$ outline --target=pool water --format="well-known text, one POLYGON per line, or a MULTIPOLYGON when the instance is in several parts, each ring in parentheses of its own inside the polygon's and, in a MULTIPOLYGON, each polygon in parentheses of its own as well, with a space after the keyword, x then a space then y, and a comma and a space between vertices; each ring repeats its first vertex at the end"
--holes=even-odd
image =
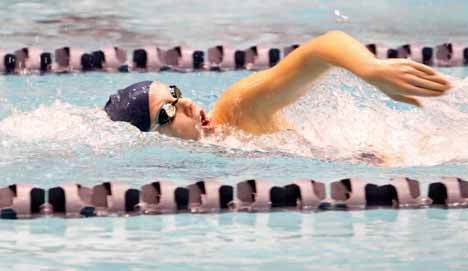
MULTIPOLYGON (((194 181, 213 177, 232 185, 247 178, 265 178, 282 185, 298 178, 311 178, 328 183, 341 178, 355 176, 380 184, 395 176, 408 176, 420 180, 423 192, 429 183, 445 175, 468 176, 468 96, 466 92, 468 68, 438 69, 451 80, 455 88, 442 98, 424 100, 424 109, 417 109, 390 101, 375 89, 346 71, 333 70, 313 86, 305 97, 284 112, 295 129, 256 138, 236 130, 229 134, 217 134, 197 142, 169 138, 155 133, 142 133, 128 124, 110 122, 102 109, 109 95, 118 89, 142 80, 158 80, 179 85, 185 95, 209 109, 227 86, 250 73, 246 71, 218 73, 140 73, 118 74, 95 73, 60 75, 0 76, 0 185, 4 186, 14 183, 31 183, 48 188, 66 181, 74 181, 91 186, 103 181, 118 180, 137 187, 156 179, 172 179, 183 185, 194 181), (362 153, 372 153, 383 161, 362 158, 362 153)), ((386 270, 467 269, 467 213, 462 209, 383 210, 339 212, 318 212, 228 213, 204 215, 177 215, 75 219, 52 218, 20 221, 0 221, 0 258, 4 270, 188 270, 333 270, 337 269, 386 270)), ((354 1, 350 3, 314 1, 280 1, 266 9, 263 2, 209 1, 205 3, 164 1, 143 3, 136 1, 87 1, 73 2, 33 1, 27 2, 7 1, 0 15, 10 27, 0 29, 4 48, 12 50, 27 45, 53 49, 67 44, 93 49, 107 45, 120 45, 130 49, 153 41, 162 46, 189 44, 202 49, 220 43, 229 43, 240 48, 253 44, 286 45, 301 41, 330 29, 342 29, 366 42, 376 41, 390 46, 416 41, 429 45, 450 41, 461 41, 465 37, 467 5, 454 1, 414 1, 411 8, 403 1, 354 1), (345 22, 337 17, 335 9, 350 18, 345 22)))

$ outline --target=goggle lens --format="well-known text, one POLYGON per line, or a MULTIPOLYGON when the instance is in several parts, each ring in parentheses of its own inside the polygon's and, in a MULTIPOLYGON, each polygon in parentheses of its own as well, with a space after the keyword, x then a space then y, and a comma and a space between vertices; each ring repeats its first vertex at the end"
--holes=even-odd
POLYGON ((178 101, 182 96, 182 94, 180 90, 177 86, 173 85, 169 85, 169 90, 171 94, 176 100, 173 102, 164 104, 161 108, 158 114, 156 120, 159 127, 168 123, 175 117, 176 113, 176 106, 175 106, 178 101))

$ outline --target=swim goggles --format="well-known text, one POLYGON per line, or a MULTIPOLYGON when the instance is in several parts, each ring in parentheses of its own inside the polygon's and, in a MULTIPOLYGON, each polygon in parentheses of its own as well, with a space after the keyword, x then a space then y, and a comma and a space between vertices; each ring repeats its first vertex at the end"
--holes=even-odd
POLYGON ((178 101, 182 96, 182 94, 180 90, 177 86, 173 85, 169 85, 169 90, 171 94, 176 100, 172 102, 165 103, 160 109, 156 116, 155 120, 156 124, 156 128, 164 125, 167 124, 172 121, 176 114, 176 105, 178 101))

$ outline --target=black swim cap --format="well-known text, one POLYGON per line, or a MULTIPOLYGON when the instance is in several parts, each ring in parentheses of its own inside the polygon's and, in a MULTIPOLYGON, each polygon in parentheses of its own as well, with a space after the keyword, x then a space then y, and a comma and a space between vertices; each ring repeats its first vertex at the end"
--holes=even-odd
POLYGON ((112 121, 122 121, 129 122, 140 129, 142 131, 148 131, 150 127, 149 96, 149 89, 152 81, 143 81, 129 86, 124 89, 119 90, 117 94, 111 95, 104 108, 112 121))

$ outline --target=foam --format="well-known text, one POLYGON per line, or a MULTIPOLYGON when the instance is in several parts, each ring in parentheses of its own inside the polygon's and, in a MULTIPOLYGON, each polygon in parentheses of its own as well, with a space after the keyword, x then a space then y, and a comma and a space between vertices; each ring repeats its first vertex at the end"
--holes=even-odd
POLYGON ((454 87, 447 95, 439 98, 422 99, 424 108, 420 109, 394 102, 366 83, 345 71, 335 69, 329 75, 318 81, 300 101, 284 111, 294 128, 267 135, 255 136, 231 128, 221 128, 215 135, 204 138, 198 143, 168 137, 155 133, 140 133, 138 129, 127 123, 110 121, 102 109, 77 106, 56 100, 52 105, 42 105, 29 112, 18 112, 13 109, 11 114, 0 120, 0 144, 4 150, 0 156, 22 158, 34 155, 53 155, 61 157, 69 157, 84 150, 100 154, 109 153, 122 148, 133 148, 151 145, 156 146, 169 146, 186 150, 199 151, 228 156, 264 157, 269 156, 300 156, 322 160, 345 161, 394 167, 409 166, 428 166, 449 163, 459 163, 464 164, 468 162, 468 143, 465 139, 468 134, 467 94, 463 90, 468 84, 468 79, 449 78, 454 87))
POLYGON ((317 82, 303 99, 285 111, 295 129, 257 137, 240 132, 230 132, 228 136, 220 136, 208 140, 225 146, 250 150, 277 151, 320 159, 349 161, 359 163, 363 162, 377 165, 397 167, 402 166, 427 166, 446 163, 466 163, 468 159, 468 143, 464 139, 468 134, 466 105, 468 101, 468 97, 463 91, 468 81, 450 78, 454 87, 447 95, 437 98, 421 99, 424 107, 420 109, 394 102, 366 83, 345 71, 335 70, 317 82))
POLYGON ((103 110, 98 108, 90 108, 77 106, 65 103, 57 100, 52 105, 41 105, 33 111, 27 112, 21 112, 15 111, 5 118, 0 121, 0 138, 2 138, 1 144, 9 150, 13 151, 28 152, 32 150, 39 151, 43 151, 50 154, 59 155, 65 155, 70 152, 77 151, 81 148, 87 147, 98 153, 111 150, 114 146, 137 144, 140 133, 137 132, 134 127, 126 123, 111 122, 103 110))

